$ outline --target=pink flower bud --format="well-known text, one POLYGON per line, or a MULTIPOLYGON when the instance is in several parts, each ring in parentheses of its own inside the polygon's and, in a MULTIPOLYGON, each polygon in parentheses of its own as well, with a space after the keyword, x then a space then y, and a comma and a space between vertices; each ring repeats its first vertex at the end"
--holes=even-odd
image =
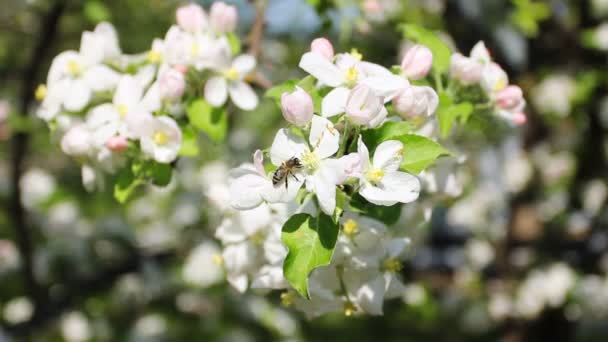
POLYGON ((311 52, 318 54, 324 57, 329 60, 332 60, 334 56, 334 49, 332 44, 328 39, 324 38, 317 38, 312 41, 311 46, 311 52))
POLYGON ((527 117, 525 113, 523 112, 517 112, 513 114, 512 119, 513 123, 518 126, 525 124, 527 121, 527 117))
POLYGON ((232 32, 236 27, 238 17, 237 10, 235 6, 228 5, 222 2, 214 2, 210 9, 210 21, 212 26, 215 31, 222 33, 232 32))
POLYGON ((300 126, 304 126, 310 122, 314 113, 314 106, 313 101, 310 95, 300 87, 296 86, 296 90, 291 93, 284 92, 281 97, 281 108, 284 118, 291 123, 300 126))
POLYGON ((490 63, 483 68, 481 80, 480 84, 486 93, 491 95, 500 91, 506 88, 509 83, 508 76, 504 70, 496 63, 490 63))
POLYGON ((401 69, 408 78, 414 80, 418 80, 424 78, 430 72, 433 62, 433 55, 430 49, 422 45, 415 45, 408 50, 403 59, 401 65, 401 69))
POLYGON ((193 32, 197 32, 202 30, 205 26, 207 22, 206 15, 203 9, 198 5, 194 4, 190 4, 181 7, 177 9, 176 14, 176 20, 180 28, 186 31, 193 32))
POLYGON ((483 65, 487 64, 491 62, 491 55, 489 51, 486 47, 484 42, 483 41, 479 41, 473 48, 471 51, 470 56, 471 59, 476 62, 483 65))
POLYGON ((398 114, 405 118, 412 118, 424 115, 429 116, 435 112, 438 106, 438 95, 432 88, 425 86, 409 86, 398 94, 393 100, 393 105, 398 114))
POLYGON ((359 84, 353 89, 351 91, 348 97, 346 105, 346 116, 354 123, 361 125, 373 125, 377 124, 377 119, 384 114, 386 114, 382 98, 375 95, 373 91, 367 86, 363 84, 359 84))
POLYGON ((483 68, 482 65, 474 61, 473 59, 466 57, 458 53, 452 54, 450 69, 450 76, 459 81, 465 85, 472 85, 477 83, 480 81, 483 68))
POLYGON ((182 97, 185 90, 186 84, 184 75, 180 71, 173 69, 169 69, 162 74, 159 80, 159 89, 161 97, 172 100, 176 100, 182 97))
POLYGON ((509 110, 518 107, 523 100, 523 93, 520 87, 514 85, 510 85, 505 88, 497 93, 495 97, 495 101, 497 106, 503 109, 509 110))
POLYGON ((92 138, 90 132, 84 124, 78 124, 71 127, 64 135, 61 140, 61 148, 64 153, 68 155, 76 157, 81 156, 85 156, 90 152, 91 148, 91 142, 92 138))
POLYGON ((128 145, 128 141, 126 137, 125 136, 117 135, 119 136, 114 136, 108 139, 106 143, 106 147, 112 151, 118 153, 122 152, 127 149, 128 145))

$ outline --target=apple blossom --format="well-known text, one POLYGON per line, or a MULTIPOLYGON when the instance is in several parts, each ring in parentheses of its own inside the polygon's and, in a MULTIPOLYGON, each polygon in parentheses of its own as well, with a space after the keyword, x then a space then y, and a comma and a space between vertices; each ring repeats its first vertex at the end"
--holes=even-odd
POLYGON ((291 93, 283 93, 281 96, 281 109, 285 120, 298 126, 302 126, 308 124, 311 120, 314 113, 314 105, 311 96, 304 90, 300 87, 296 85, 296 89, 291 93))
POLYGON ((483 66, 477 62, 470 58, 458 53, 454 53, 451 58, 450 71, 450 76, 459 81, 463 84, 468 85, 477 84, 481 80, 481 76, 483 68, 483 66))
POLYGON ((61 140, 61 147, 62 151, 68 155, 76 157, 85 156, 91 152, 92 138, 91 133, 84 124, 76 124, 67 131, 61 140))
POLYGON ((165 70, 163 74, 159 77, 159 88, 160 96, 167 99, 172 100, 177 100, 182 97, 184 93, 186 85, 186 81, 183 73, 178 70, 174 68, 170 68, 172 69, 165 70))
POLYGON ((520 87, 514 85, 510 85, 495 94, 494 100, 499 107, 503 109, 510 109, 518 107, 522 103, 523 99, 523 93, 520 87))
POLYGON ((207 16, 205 12, 199 5, 195 4, 190 4, 181 7, 177 9, 176 14, 176 20, 181 29, 190 32, 197 32, 201 31, 205 29, 207 25, 207 16))
POLYGON ((425 86, 409 86, 400 92, 393 100, 394 109, 396 110, 398 114, 405 118, 413 118, 419 116, 429 116, 435 113, 438 106, 438 95, 432 88, 425 86))
POLYGON ((424 78, 430 72, 433 62, 433 55, 430 49, 422 45, 413 45, 406 53, 401 63, 401 68, 404 75, 413 80, 418 80, 424 78))
POLYGON ((492 94, 500 91, 504 89, 508 86, 509 82, 508 77, 506 73, 498 64, 492 62, 483 68, 480 84, 481 86, 487 94, 492 94))
POLYGON ((176 122, 171 118, 167 116, 151 117, 145 119, 142 123, 142 133, 140 137, 140 141, 142 152, 156 161, 160 163, 169 163, 175 160, 181 147, 182 139, 182 133, 176 122))
POLYGON ((252 110, 258 105, 258 98, 253 90, 244 80, 245 76, 251 72, 255 67, 256 63, 255 57, 245 54, 237 57, 233 60, 231 64, 225 63, 221 66, 215 68, 219 75, 212 77, 206 82, 204 90, 205 98, 207 102, 216 107, 224 105, 229 95, 234 104, 241 109, 246 110, 252 110))
POLYGON ((235 6, 228 5, 223 2, 214 2, 210 9, 210 23, 214 30, 221 33, 225 33, 234 31, 237 23, 237 11, 235 6))
POLYGON ((318 54, 326 58, 327 60, 332 61, 334 57, 334 49, 332 43, 328 39, 320 37, 315 39, 311 42, 310 51, 314 53, 318 54))
POLYGON ((105 146, 113 152, 117 152, 118 153, 122 152, 128 148, 128 140, 125 136, 119 135, 112 137, 108 139, 105 146))
POLYGON ((485 44, 483 41, 478 41, 472 49, 470 54, 470 58, 474 61, 482 65, 486 65, 490 63, 492 60, 490 53, 485 44))
POLYGON ((378 126, 387 115, 383 99, 375 95, 369 87, 363 84, 360 84, 351 90, 348 97, 345 110, 346 116, 350 121, 359 125, 366 125, 372 127, 378 126))
POLYGON ((376 148, 372 161, 370 161, 369 152, 361 138, 358 142, 358 152, 361 162, 361 169, 360 184, 361 188, 359 192, 365 199, 374 204, 388 206, 398 203, 408 203, 417 199, 420 191, 420 181, 414 176, 404 172, 398 171, 402 158, 404 152, 404 148, 401 142, 394 140, 385 141, 376 148))

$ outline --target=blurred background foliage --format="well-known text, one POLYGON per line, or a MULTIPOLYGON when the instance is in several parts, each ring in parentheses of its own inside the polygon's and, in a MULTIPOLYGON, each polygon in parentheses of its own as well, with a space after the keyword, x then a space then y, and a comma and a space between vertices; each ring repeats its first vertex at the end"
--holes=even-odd
MULTIPOLYGON (((86 193, 80 183, 78 166, 58 150, 57 139, 31 114, 34 86, 43 82, 51 60, 60 51, 78 48, 81 32, 104 20, 115 24, 125 53, 145 53, 154 37, 162 37, 174 20, 173 12, 182 1, 140 0, 1 0, 0 13, 0 101, 6 115, 0 115, 0 327, 0 340, 66 341, 270 341, 366 341, 381 338, 387 341, 415 341, 431 339, 443 341, 606 341, 608 335, 608 241, 606 199, 608 106, 606 65, 608 1, 595 0, 378 0, 382 11, 369 7, 370 0, 292 0, 226 1, 239 6, 239 31, 246 37, 256 17, 256 5, 265 13, 265 31, 259 65, 263 74, 274 83, 303 75, 296 64, 314 36, 328 36, 340 51, 356 47, 368 60, 388 66, 397 64, 406 44, 397 28, 400 23, 416 23, 438 31, 456 49, 466 53, 478 40, 484 40, 495 56, 527 94, 529 123, 521 130, 497 133, 495 127, 481 125, 480 135, 456 134, 453 139, 462 143, 461 152, 472 152, 459 175, 464 187, 458 200, 444 200, 434 210, 430 225, 410 228, 406 211, 397 227, 409 232, 416 241, 404 273, 409 292, 403 299, 389 302, 382 317, 347 317, 337 314, 310 321, 282 306, 279 295, 238 294, 223 283, 203 290, 185 279, 184 269, 192 260, 192 251, 201 241, 211 238, 218 220, 203 193, 213 180, 210 162, 220 159, 230 167, 248 159, 253 146, 268 146, 282 119, 275 102, 265 99, 253 113, 231 112, 229 142, 221 146, 201 138, 201 158, 180 161, 179 175, 167 189, 147 188, 136 199, 120 207, 109 192, 86 193), (21 206, 25 208, 24 225, 31 236, 31 262, 24 258, 18 223, 13 217, 21 206), (556 301, 538 302, 537 293, 556 293, 556 301), (34 285, 23 267, 30 262, 34 285)), ((206 7, 213 1, 199 1, 206 7)))

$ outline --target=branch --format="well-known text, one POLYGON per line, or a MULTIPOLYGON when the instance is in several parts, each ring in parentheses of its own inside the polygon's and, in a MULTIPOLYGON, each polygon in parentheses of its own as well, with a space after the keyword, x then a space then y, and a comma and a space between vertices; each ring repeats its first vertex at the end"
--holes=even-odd
MULTIPOLYGON (((20 181, 23 170, 23 162, 26 154, 29 137, 27 132, 20 131, 13 135, 11 150, 11 195, 9 204, 12 224, 15 232, 15 238, 22 262, 22 270, 26 292, 31 296, 37 310, 45 304, 46 294, 39 285, 36 280, 33 269, 33 249, 31 233, 26 224, 25 211, 22 205, 20 186, 20 181)), ((20 115, 27 116, 29 106, 34 97, 34 92, 37 81, 36 77, 39 72, 43 60, 49 49, 56 34, 60 18, 65 8, 64 1, 57 1, 42 21, 40 27, 39 41, 35 47, 29 63, 24 71, 21 92, 21 100, 18 107, 20 115)))
POLYGON ((263 36, 264 31, 265 21, 266 0, 259 0, 255 2, 256 10, 256 14, 255 21, 253 25, 250 33, 247 39, 249 46, 248 53, 258 58, 261 48, 261 43, 263 36))

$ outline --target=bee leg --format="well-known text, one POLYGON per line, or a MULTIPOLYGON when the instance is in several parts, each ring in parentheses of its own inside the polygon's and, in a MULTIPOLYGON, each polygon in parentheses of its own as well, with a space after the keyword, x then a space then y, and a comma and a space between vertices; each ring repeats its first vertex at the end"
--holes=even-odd
POLYGON ((285 187, 287 191, 288 189, 288 177, 285 177, 285 187))
POLYGON ((291 175, 295 180, 299 182, 299 180, 296 175, 292 173, 291 175))

